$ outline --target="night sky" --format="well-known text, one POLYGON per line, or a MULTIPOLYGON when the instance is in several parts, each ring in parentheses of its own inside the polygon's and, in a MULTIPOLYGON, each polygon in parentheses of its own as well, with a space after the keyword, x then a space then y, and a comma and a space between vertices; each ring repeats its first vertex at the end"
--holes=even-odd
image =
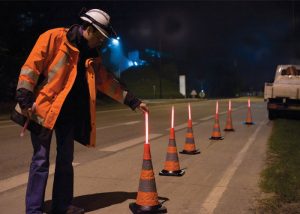
POLYGON ((63 26, 67 27, 79 22, 78 13, 82 7, 90 8, 101 8, 111 15, 112 24, 121 38, 125 51, 140 50, 150 48, 171 54, 180 66, 180 72, 188 75, 197 88, 198 80, 211 72, 215 75, 221 75, 222 69, 227 66, 236 69, 243 78, 246 88, 254 90, 263 90, 264 82, 273 80, 274 71, 278 64, 300 63, 300 1, 294 1, 74 1, 58 2, 24 1, 20 2, 0 2, 1 10, 1 22, 2 30, 0 38, 0 46, 3 54, 22 59, 28 54, 39 34, 48 29, 63 26))

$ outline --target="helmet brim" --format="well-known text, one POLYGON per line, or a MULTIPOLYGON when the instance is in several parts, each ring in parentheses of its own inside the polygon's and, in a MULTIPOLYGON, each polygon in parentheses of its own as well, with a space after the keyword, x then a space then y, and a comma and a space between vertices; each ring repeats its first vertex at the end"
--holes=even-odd
POLYGON ((85 21, 92 24, 101 34, 107 38, 109 38, 109 36, 108 32, 103 29, 95 24, 89 19, 86 17, 81 16, 80 18, 85 21))

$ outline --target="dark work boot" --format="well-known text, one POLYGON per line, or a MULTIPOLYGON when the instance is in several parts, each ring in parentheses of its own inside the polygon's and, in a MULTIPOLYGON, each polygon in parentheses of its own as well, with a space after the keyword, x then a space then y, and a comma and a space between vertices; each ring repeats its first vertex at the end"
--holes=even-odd
POLYGON ((85 212, 85 210, 83 208, 77 207, 73 205, 70 205, 67 210, 66 213, 67 214, 84 214, 85 212))
POLYGON ((53 211, 50 213, 55 214, 84 214, 85 212, 83 208, 80 208, 73 205, 70 205, 66 211, 51 210, 53 211))

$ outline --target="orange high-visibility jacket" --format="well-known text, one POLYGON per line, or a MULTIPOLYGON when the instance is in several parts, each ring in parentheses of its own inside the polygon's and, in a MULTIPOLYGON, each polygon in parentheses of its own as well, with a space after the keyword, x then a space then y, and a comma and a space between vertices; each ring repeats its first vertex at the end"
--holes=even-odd
MULTIPOLYGON (((25 63, 22 67, 18 82, 17 89, 24 88, 33 92, 36 96, 35 109, 30 122, 47 129, 52 130, 58 117, 60 111, 65 99, 72 87, 76 77, 77 71, 77 66, 79 51, 75 46, 68 42, 66 35, 68 29, 64 28, 56 28, 43 33, 38 39, 35 45, 25 63), (39 84, 37 84, 41 74, 45 79, 39 84)), ((121 103, 123 103, 127 93, 111 73, 107 72, 101 63, 101 57, 87 59, 85 63, 87 79, 90 97, 90 120, 91 124, 90 141, 85 144, 88 146, 95 146, 96 138, 96 89, 111 97, 121 103)), ((17 104, 15 110, 21 115, 21 107, 17 104)))

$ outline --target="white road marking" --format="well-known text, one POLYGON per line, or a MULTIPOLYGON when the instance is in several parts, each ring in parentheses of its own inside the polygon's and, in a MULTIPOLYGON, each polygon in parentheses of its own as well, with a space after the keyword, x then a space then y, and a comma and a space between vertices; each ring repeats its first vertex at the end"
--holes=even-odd
POLYGON ((100 130, 110 128, 121 126, 126 125, 132 125, 142 122, 140 121, 132 121, 130 122, 120 123, 108 126, 98 127, 95 129, 100 130))
POLYGON ((127 122, 122 125, 131 125, 136 124, 142 121, 130 121, 132 122, 127 122))
MULTIPOLYGON (((124 125, 133 125, 138 123, 142 121, 130 121, 132 122, 128 122, 116 124, 109 126, 99 127, 95 129, 99 130, 109 128, 111 128, 124 125)), ((2 125, 1 124, 0 129, 3 128, 16 127, 20 126, 16 124, 12 124, 10 125, 2 125)))
POLYGON ((11 125, 4 125, 0 126, 0 128, 3 128, 16 127, 21 125, 13 124, 11 125))
MULTIPOLYGON (((205 118, 201 118, 197 121, 204 121, 209 120, 215 117, 215 115, 210 115, 212 116, 203 117, 205 118)), ((224 112, 220 112, 219 115, 222 115, 227 113, 227 111, 222 111, 224 112)), ((241 108, 239 106, 238 108, 234 108, 233 107, 232 112, 237 110, 241 108)))
POLYGON ((128 110, 127 108, 120 108, 122 109, 118 109, 104 110, 96 111, 96 114, 104 113, 111 112, 125 111, 129 111, 128 110))
MULTIPOLYGON (((0 181, 0 193, 8 190, 25 184, 29 181, 28 180, 29 173, 27 172, 5 179, 0 181)), ((54 174, 55 168, 55 164, 51 164, 49 168, 49 175, 54 174)), ((80 164, 81 163, 74 163, 71 165, 76 166, 80 164)))
POLYGON ((199 119, 199 121, 204 121, 209 120, 215 117, 216 116, 213 115, 199 119))
POLYGON ((204 213, 213 213, 219 202, 229 183, 235 172, 238 168, 239 166, 242 162, 246 154, 246 153, 251 145, 255 140, 259 131, 261 130, 262 126, 266 124, 266 121, 262 121, 255 131, 250 137, 242 149, 238 154, 234 160, 229 166, 221 177, 221 179, 210 193, 202 205, 199 213, 203 214, 204 213))
POLYGON ((12 120, 0 120, 0 124, 5 123, 13 123, 12 120))
MULTIPOLYGON (((174 126, 174 130, 177 131, 182 129, 187 128, 187 123, 183 123, 185 124, 179 124, 181 125, 174 126)), ((199 124, 196 122, 192 122, 192 126, 193 125, 199 124)), ((170 129, 171 128, 167 128, 166 131, 169 131, 170 129)))
MULTIPOLYGON (((100 149, 99 150, 99 151, 103 151, 116 152, 118 151, 132 146, 143 142, 145 141, 145 136, 144 136, 133 139, 117 144, 100 149)), ((164 134, 150 134, 149 136, 149 140, 162 136, 164 134)))

